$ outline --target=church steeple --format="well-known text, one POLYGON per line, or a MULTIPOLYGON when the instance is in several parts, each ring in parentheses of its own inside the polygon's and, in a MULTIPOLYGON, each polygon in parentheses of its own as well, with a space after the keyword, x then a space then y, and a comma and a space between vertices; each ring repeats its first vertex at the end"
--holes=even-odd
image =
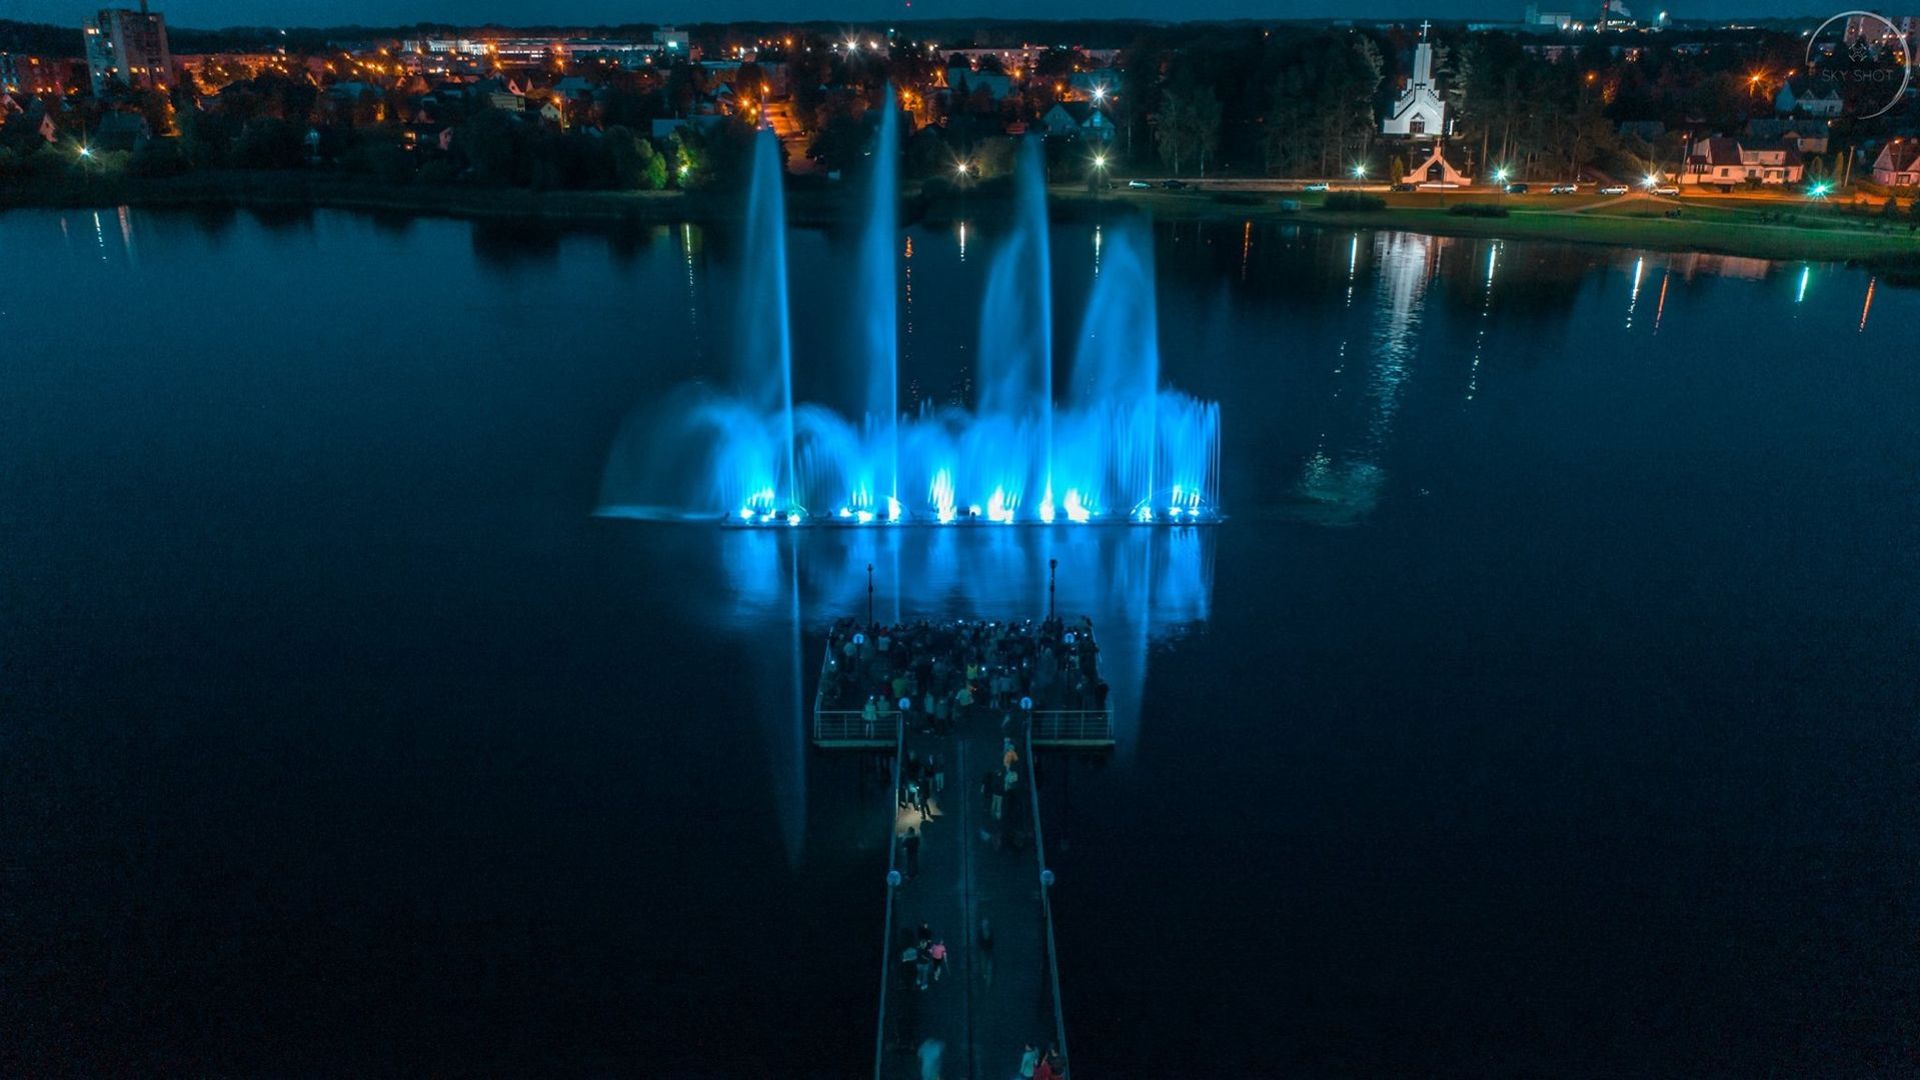
POLYGON ((1423 20, 1414 53, 1410 77, 1382 126, 1383 134, 1431 138, 1445 135, 1445 106, 1437 91, 1434 74, 1433 44, 1430 39, 1431 22, 1423 20))

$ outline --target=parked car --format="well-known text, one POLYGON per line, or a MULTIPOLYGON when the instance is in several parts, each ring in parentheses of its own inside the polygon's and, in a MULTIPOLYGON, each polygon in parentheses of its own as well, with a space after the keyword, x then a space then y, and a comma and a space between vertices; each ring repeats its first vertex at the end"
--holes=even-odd
POLYGON ((1577 185, 1569 183, 1553 185, 1549 190, 1549 194, 1556 195, 1567 195, 1576 194, 1578 190, 1577 185))
POLYGON ((1605 196, 1619 196, 1627 194, 1629 189, 1624 185, 1615 184, 1599 188, 1598 194, 1605 196))
POLYGON ((1329 183, 1323 182, 1317 182, 1304 185, 1302 189, 1305 192, 1326 192, 1331 190, 1329 183))
POLYGON ((1176 179, 1169 179, 1162 181, 1161 185, 1163 189, 1172 190, 1181 190, 1187 188, 1188 184, 1184 181, 1176 179))
POLYGON ((1506 185, 1505 190, 1507 194, 1516 195, 1527 194, 1530 190, 1529 184, 1524 182, 1514 182, 1506 185))
POLYGON ((1151 189, 1152 185, 1149 181, 1134 179, 1127 182, 1127 187, 1131 189, 1151 189))
POLYGON ((1679 186, 1672 184, 1663 184, 1654 187, 1652 190, 1655 195, 1668 196, 1678 196, 1680 192, 1679 186))
POLYGON ((1417 190, 1417 185, 1410 182, 1397 182, 1390 187, 1393 192, 1412 192, 1417 190))

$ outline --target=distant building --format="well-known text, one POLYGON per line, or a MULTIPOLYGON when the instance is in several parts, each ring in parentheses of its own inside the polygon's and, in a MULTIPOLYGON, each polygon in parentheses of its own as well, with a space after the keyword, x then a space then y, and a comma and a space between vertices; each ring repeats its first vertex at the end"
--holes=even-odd
POLYGON ((1104 101, 1120 94, 1121 72, 1110 67, 1074 73, 1067 80, 1068 91, 1075 99, 1104 101))
POLYGON ((1775 97, 1775 111, 1782 115, 1798 114, 1816 117, 1838 117, 1844 110, 1844 102, 1833 82, 1790 81, 1782 84, 1775 97))
POLYGON ((1829 146, 1831 125, 1827 120, 1808 118, 1788 118, 1784 119, 1756 119, 1748 121, 1743 134, 1748 139, 1762 142, 1779 141, 1793 145, 1804 155, 1826 154, 1829 146))
POLYGON ((1115 129, 1112 119, 1104 110, 1084 101, 1058 102, 1050 108, 1041 121, 1048 136, 1077 137, 1090 142, 1107 143, 1113 138, 1115 129))
POLYGON ((92 91, 98 97, 116 85, 139 89, 169 89, 174 81, 164 16, 149 11, 146 0, 142 0, 140 10, 104 9, 83 22, 83 35, 92 91))
POLYGON ((29 99, 25 108, 14 112, 11 108, 0 113, 4 118, 4 124, 0 124, 0 129, 9 134, 31 133, 49 143, 56 141, 58 130, 51 112, 46 106, 45 102, 37 98, 29 99))
POLYGON ((1900 139, 1889 143, 1883 147, 1873 166, 1872 178, 1875 183, 1891 187, 1920 187, 1920 140, 1900 139))
POLYGON ((963 100, 984 89, 995 103, 1006 99, 1012 92, 1012 77, 1006 74, 974 71, 965 67, 952 66, 946 69, 946 82, 950 95, 963 100))
POLYGON ((1797 147, 1782 141, 1760 141, 1721 137, 1696 140, 1689 148, 1679 179, 1681 185, 1727 187, 1752 182, 1767 185, 1784 185, 1798 183, 1804 175, 1804 160, 1797 147))
POLYGON ((1523 14, 1523 24, 1529 31, 1565 31, 1572 28, 1574 21, 1570 12, 1543 12, 1537 4, 1527 4, 1523 14))
POLYGON ((151 129, 145 117, 137 113, 116 113, 105 115, 89 137, 89 145, 96 149, 104 151, 133 151, 151 138, 151 129))
POLYGON ((0 53, 0 92, 23 94, 33 96, 61 96, 66 92, 72 72, 71 62, 61 59, 22 54, 0 53))
POLYGON ((689 56, 691 49, 689 33, 667 26, 654 31, 652 35, 652 41, 671 58, 681 59, 689 56))
POLYGON ((1447 134, 1444 103, 1439 95, 1432 71, 1433 57, 1431 42, 1427 39, 1430 23, 1421 24, 1421 38, 1415 50, 1411 76, 1383 122, 1382 129, 1384 135, 1420 138, 1435 138, 1447 134))

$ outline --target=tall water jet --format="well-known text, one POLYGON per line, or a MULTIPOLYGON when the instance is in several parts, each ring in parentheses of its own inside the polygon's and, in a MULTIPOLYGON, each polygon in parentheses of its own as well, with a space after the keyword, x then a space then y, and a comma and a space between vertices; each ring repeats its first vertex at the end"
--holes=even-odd
POLYGON ((1154 497, 1160 480, 1159 395, 1160 359, 1152 236, 1147 226, 1137 219, 1119 226, 1103 244, 1103 262, 1087 307, 1073 366, 1068 400, 1078 421, 1095 429, 1070 444, 1110 455, 1109 459, 1061 464, 1068 474, 1104 489, 1124 493, 1128 509, 1154 497))
POLYGON ((980 372, 979 414, 992 426, 1003 426, 1010 434, 1030 426, 1039 444, 1039 460, 1028 464, 1038 475, 1004 476, 996 481, 1017 504, 1031 492, 1043 519, 1053 515, 1053 392, 1051 274, 1042 141, 1036 135, 1024 139, 1016 161, 1013 232, 992 263, 982 309, 979 368, 980 372))
POLYGON ((750 409, 775 419, 777 430, 784 433, 784 474, 765 478, 774 508, 803 504, 795 466, 791 345, 789 323, 783 171, 778 140, 771 128, 761 128, 755 138, 748 198, 739 322, 741 333, 736 360, 737 390, 750 409))
POLYGON ((899 120, 893 87, 888 83, 874 145, 869 212, 861 242, 856 302, 860 327, 865 395, 865 428, 878 453, 872 456, 886 470, 873 479, 873 488, 863 500, 857 486, 852 501, 856 507, 883 512, 890 506, 899 506, 899 379, 896 245, 899 239, 898 218, 899 120))

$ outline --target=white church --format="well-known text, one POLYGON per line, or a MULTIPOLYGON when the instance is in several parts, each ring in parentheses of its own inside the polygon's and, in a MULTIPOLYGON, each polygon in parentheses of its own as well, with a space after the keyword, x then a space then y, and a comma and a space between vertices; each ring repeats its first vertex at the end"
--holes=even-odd
POLYGON ((1430 23, 1421 23, 1421 38, 1415 50, 1411 77, 1385 118, 1382 129, 1384 135, 1418 138, 1436 138, 1448 135, 1444 103, 1438 92, 1433 75, 1433 49, 1428 37, 1430 23))

